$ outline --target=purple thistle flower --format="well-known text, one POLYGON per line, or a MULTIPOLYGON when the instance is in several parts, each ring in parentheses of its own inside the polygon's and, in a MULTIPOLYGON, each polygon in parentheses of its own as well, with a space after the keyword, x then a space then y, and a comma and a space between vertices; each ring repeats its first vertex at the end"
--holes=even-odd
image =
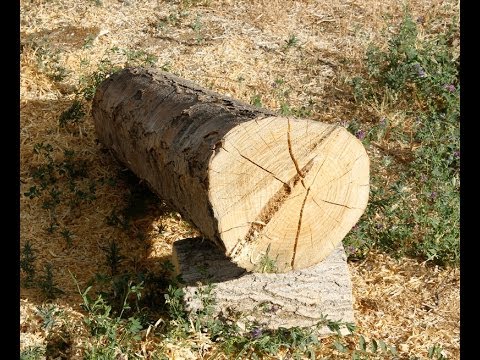
POLYGON ((379 122, 379 123, 381 126, 385 126, 387 122, 387 119, 386 118, 382 118, 379 122))
POLYGON ((262 334, 262 329, 258 328, 254 328, 251 332, 251 336, 254 338, 257 338, 261 336, 262 334))
POLYGON ((418 75, 418 76, 422 78, 426 76, 426 74, 424 70, 420 65, 421 64, 415 63, 417 64, 414 64, 415 69, 418 75))
POLYGON ((359 140, 363 140, 364 139, 366 135, 365 131, 361 130, 360 130, 356 132, 356 136, 359 140))
POLYGON ((350 245, 351 246, 347 246, 345 250, 346 250, 347 254, 349 254, 350 255, 355 253, 356 249, 354 246, 350 245))
POLYGON ((273 306, 272 304, 271 311, 271 312, 275 312, 279 310, 280 308, 280 306, 276 304, 274 304, 273 306))
POLYGON ((434 200, 435 200, 437 196, 437 192, 433 191, 430 196, 431 199, 434 200))
POLYGON ((444 89, 450 92, 454 92, 456 89, 454 85, 452 84, 446 84, 445 86, 444 84, 444 89))
POLYGON ((457 150, 456 152, 455 150, 453 154, 456 159, 460 159, 460 150, 457 150))

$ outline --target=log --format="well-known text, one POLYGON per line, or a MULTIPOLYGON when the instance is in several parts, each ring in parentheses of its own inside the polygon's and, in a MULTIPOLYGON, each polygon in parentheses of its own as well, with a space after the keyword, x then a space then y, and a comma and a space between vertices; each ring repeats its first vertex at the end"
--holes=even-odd
POLYGON ((275 261, 279 273, 316 265, 332 252, 359 219, 367 205, 369 190, 369 159, 361 142, 342 127, 317 121, 278 116, 268 110, 257 108, 218 94, 171 74, 149 68, 127 68, 110 76, 97 89, 92 106, 92 113, 98 139, 124 164, 148 184, 153 191, 172 206, 207 238, 213 241, 231 260, 244 269, 256 271, 260 262, 267 257, 275 261))
MULTIPOLYGON (((257 273, 247 272, 230 261, 213 243, 193 238, 177 240, 173 245, 172 260, 175 266, 176 275, 180 275, 184 281, 184 302, 186 310, 193 314, 204 308, 204 297, 208 298, 211 305, 211 316, 224 318, 237 317, 255 320, 263 329, 271 329, 315 326, 326 318, 335 321, 354 323, 352 284, 344 250, 341 244, 325 259, 317 265, 304 269, 291 271, 286 273, 257 273)), ((321 326, 318 334, 328 334, 333 333, 327 326, 321 326)), ((341 332, 346 333, 344 327, 341 332)))

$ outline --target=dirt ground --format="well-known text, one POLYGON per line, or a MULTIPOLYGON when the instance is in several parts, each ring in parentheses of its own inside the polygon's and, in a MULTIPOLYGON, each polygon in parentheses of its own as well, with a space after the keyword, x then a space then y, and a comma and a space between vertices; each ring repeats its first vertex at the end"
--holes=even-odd
MULTIPOLYGON (((98 70, 105 58, 113 65, 124 66, 150 54, 156 57, 155 67, 165 69, 217 92, 249 103, 256 96, 267 109, 278 110, 286 101, 291 108, 305 107, 311 110, 311 118, 326 122, 341 123, 358 115, 358 109, 346 104, 342 80, 352 75, 362 61, 367 44, 376 40, 389 22, 401 20, 403 2, 374 0, 292 1, 288 0, 250 1, 217 0, 201 1, 105 0, 101 1, 21 0, 21 93, 21 150, 20 154, 21 198, 21 226, 20 247, 28 240, 38 253, 37 269, 49 262, 53 265, 55 280, 64 294, 54 301, 70 317, 81 320, 80 299, 72 274, 82 288, 98 271, 106 271, 101 247, 115 238, 126 257, 124 266, 134 269, 157 269, 161 261, 170 257, 172 242, 197 233, 179 215, 159 203, 134 221, 130 235, 105 224, 105 220, 116 207, 121 208, 129 189, 127 181, 119 181, 116 186, 97 185, 95 201, 82 204, 74 209, 63 203, 57 207, 59 226, 72 232, 72 244, 67 246, 61 231, 48 233, 49 216, 40 199, 23 196, 33 184, 32 169, 45 163, 45 158, 34 151, 35 145, 42 142, 52 144, 54 160, 62 159, 64 149, 71 149, 87 166, 90 179, 107 179, 122 175, 124 169, 97 145, 89 108, 84 121, 75 125, 75 132, 59 126, 59 117, 72 104, 83 78, 98 70)), ((355 315, 359 334, 397 345, 401 358, 426 358, 429 348, 438 343, 448 359, 459 359, 460 320, 459 303, 460 273, 458 269, 443 269, 409 259, 396 260, 382 253, 374 253, 363 262, 349 263, 353 284, 355 315)), ((34 308, 44 302, 39 290, 21 287, 21 347, 42 343, 44 339, 34 308)), ((417 0, 408 2, 413 16, 440 32, 459 5, 456 1, 417 0)), ((81 348, 80 335, 74 343, 81 348)), ((59 183, 60 191, 69 185, 59 183)))

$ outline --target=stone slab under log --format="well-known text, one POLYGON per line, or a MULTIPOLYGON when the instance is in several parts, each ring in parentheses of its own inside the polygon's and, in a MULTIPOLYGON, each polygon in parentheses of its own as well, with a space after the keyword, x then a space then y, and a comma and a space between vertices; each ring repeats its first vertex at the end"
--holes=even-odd
MULTIPOLYGON (((271 273, 249 272, 233 263, 211 242, 197 238, 190 238, 176 241, 173 245, 173 253, 172 258, 177 274, 181 274, 182 278, 185 282, 185 292, 184 301, 189 312, 194 312, 203 307, 199 294, 204 293, 206 285, 214 284, 211 294, 214 301, 214 316, 240 312, 245 316, 257 320, 263 328, 268 329, 315 326, 325 315, 329 320, 354 323, 352 287, 350 275, 343 246, 341 243, 328 257, 318 264, 311 267, 286 273, 271 273)), ((332 331, 327 326, 319 328, 319 334, 330 335, 332 331)), ((346 334, 346 328, 341 331, 346 334)))

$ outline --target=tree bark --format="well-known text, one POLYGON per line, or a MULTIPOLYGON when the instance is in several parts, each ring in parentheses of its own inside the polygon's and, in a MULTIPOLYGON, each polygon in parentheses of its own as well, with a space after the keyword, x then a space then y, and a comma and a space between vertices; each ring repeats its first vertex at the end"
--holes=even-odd
POLYGON ((358 220, 364 211, 368 200, 369 186, 369 160, 362 143, 342 127, 309 120, 277 116, 268 110, 256 108, 197 86, 193 83, 170 74, 152 69, 128 68, 112 75, 100 85, 93 100, 92 113, 99 140, 139 177, 147 182, 153 191, 175 208, 240 267, 255 271, 260 263, 268 258, 275 261, 279 272, 308 267, 318 263, 331 253, 358 220))

